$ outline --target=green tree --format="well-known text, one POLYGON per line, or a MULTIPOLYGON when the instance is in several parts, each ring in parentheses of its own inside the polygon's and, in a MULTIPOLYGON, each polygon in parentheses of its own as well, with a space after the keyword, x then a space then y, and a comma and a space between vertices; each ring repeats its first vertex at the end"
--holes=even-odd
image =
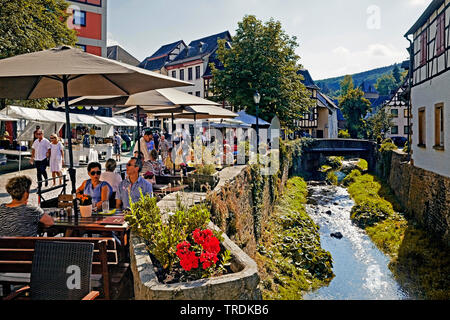
MULTIPOLYGON (((10 57, 21 54, 34 52, 59 46, 64 44, 74 46, 77 40, 75 31, 69 29, 66 22, 69 15, 66 11, 68 7, 68 3, 63 0, 0 0, 0 59, 10 57)), ((43 99, 23 101, 0 99, 0 108, 2 109, 8 104, 18 104, 30 107, 44 108, 55 99, 43 99)))
POLYGON ((377 82, 375 86, 380 95, 388 95, 390 94, 392 90, 396 89, 398 86, 398 84, 395 79, 393 75, 384 75, 379 78, 378 78, 377 82))
POLYGON ((397 85, 397 86, 401 84, 402 80, 402 75, 398 66, 399 65, 396 65, 392 72, 392 75, 395 80, 395 81, 397 85))
POLYGON ((371 105, 370 101, 364 98, 364 92, 358 88, 354 89, 350 89, 347 94, 339 98, 339 105, 345 118, 347 122, 347 126, 349 134, 353 138, 364 138, 366 134, 366 124, 364 119, 368 112, 370 111, 371 105))
POLYGON ((352 76, 350 75, 346 75, 342 81, 340 82, 341 92, 340 91, 341 96, 345 96, 348 92, 350 90, 354 89, 354 85, 352 76))
POLYGON ((385 139, 385 136, 393 126, 392 120, 394 116, 389 112, 389 108, 383 107, 367 120, 367 138, 375 140, 379 137, 383 140, 385 139))
POLYGON ((302 116, 313 103, 310 94, 301 82, 302 78, 297 72, 302 68, 298 62, 300 58, 294 51, 298 46, 295 37, 289 37, 282 28, 281 23, 272 19, 264 23, 252 15, 246 15, 239 24, 231 48, 227 47, 224 41, 219 41, 219 47, 217 51, 217 56, 223 68, 217 68, 211 63, 214 79, 214 94, 220 102, 226 100, 234 106, 241 109, 245 108, 249 114, 255 114, 255 107, 253 96, 256 90, 261 94, 260 110, 259 115, 265 120, 270 121, 276 114, 283 126, 292 127, 295 120, 302 116))

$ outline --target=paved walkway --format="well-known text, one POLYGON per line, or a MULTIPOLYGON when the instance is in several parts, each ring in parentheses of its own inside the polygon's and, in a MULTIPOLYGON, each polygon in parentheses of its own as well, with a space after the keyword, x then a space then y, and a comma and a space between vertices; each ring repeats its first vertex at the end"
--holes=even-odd
MULTIPOLYGON (((160 209, 162 213, 172 212, 176 210, 177 206, 177 197, 180 197, 181 202, 185 205, 189 207, 202 202, 206 199, 206 192, 192 192, 180 191, 178 192, 172 193, 166 196, 161 200, 157 204, 160 209)), ((233 180, 237 175, 239 175, 246 166, 236 166, 232 167, 228 167, 219 172, 219 182, 213 191, 218 191, 224 185, 229 181, 233 180)))
MULTIPOLYGON (((36 169, 28 169, 17 172, 0 174, 0 203, 8 203, 12 200, 5 188, 7 182, 10 178, 21 175, 26 175, 31 178, 33 182, 28 204, 36 206, 38 205, 38 198, 36 193, 37 183, 36 169)), ((191 206, 199 203, 205 200, 207 194, 203 192, 183 192, 170 193, 157 203, 162 212, 169 212, 176 209, 176 204, 177 196, 180 196, 182 201, 186 205, 191 206)), ((219 182, 215 189, 215 190, 219 190, 226 182, 231 180, 242 172, 245 166, 235 166, 233 167, 228 167, 219 172, 219 182)), ((87 171, 87 166, 76 168, 76 187, 80 186, 83 181, 89 178, 87 171)), ((58 189, 43 195, 47 199, 56 198, 60 193, 62 189, 58 189)), ((119 164, 126 164, 130 158, 122 156, 119 164)), ((71 184, 69 180, 66 190, 69 194, 71 190, 71 184)), ((47 172, 51 178, 51 173, 48 167, 47 172)), ((101 161, 103 171, 105 161, 101 161)), ((53 185, 50 181, 49 186, 53 185)))

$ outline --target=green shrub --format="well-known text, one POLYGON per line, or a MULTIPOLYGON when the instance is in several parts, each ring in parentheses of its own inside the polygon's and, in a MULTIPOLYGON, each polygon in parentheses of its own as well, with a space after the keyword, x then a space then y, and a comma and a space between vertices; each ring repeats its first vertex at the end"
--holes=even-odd
POLYGON ((381 182, 377 180, 374 176, 368 174, 360 175, 355 172, 352 176, 347 179, 346 183, 349 183, 348 191, 356 204, 352 209, 351 214, 351 218, 356 224, 362 228, 366 228, 386 219, 395 214, 392 204, 388 201, 382 198, 379 194, 383 187, 381 182))
POLYGON ((196 168, 196 174, 201 175, 212 175, 216 172, 216 168, 214 164, 208 164, 204 165, 201 165, 197 167, 196 168))
POLYGON ((357 177, 361 176, 361 172, 357 169, 353 170, 352 169, 351 173, 346 176, 342 181, 342 185, 346 186, 346 187, 355 182, 356 177, 357 177))
POLYGON ((338 170, 342 168, 342 163, 344 159, 343 157, 332 156, 327 158, 327 164, 333 168, 333 169, 338 170))
POLYGON ((141 237, 145 240, 149 250, 161 264, 165 270, 170 270, 177 260, 176 251, 176 246, 187 238, 196 228, 205 229, 209 221, 210 213, 204 206, 195 206, 188 209, 184 207, 178 209, 176 213, 170 216, 164 221, 159 208, 156 204, 156 199, 148 195, 144 196, 141 191, 141 200, 131 204, 131 212, 124 217, 132 231, 141 237))
POLYGON ((393 213, 392 206, 389 202, 382 200, 368 199, 370 200, 363 201, 357 204, 352 208, 351 213, 351 220, 355 223, 361 228, 371 227, 377 223, 386 219, 393 213))
POLYGON ((334 171, 330 171, 327 173, 326 180, 327 182, 334 185, 338 185, 338 177, 334 171))
POLYGON ((328 284, 334 276, 332 268, 332 258, 329 252, 321 248, 319 228, 308 215, 305 209, 305 205, 307 201, 308 190, 306 182, 302 178, 296 177, 288 180, 284 193, 278 201, 264 231, 256 258, 261 275, 263 286, 263 299, 292 300, 300 300, 304 293, 328 284))
POLYGON ((362 172, 366 172, 368 169, 368 162, 365 160, 364 159, 360 159, 357 164, 357 168, 362 172))

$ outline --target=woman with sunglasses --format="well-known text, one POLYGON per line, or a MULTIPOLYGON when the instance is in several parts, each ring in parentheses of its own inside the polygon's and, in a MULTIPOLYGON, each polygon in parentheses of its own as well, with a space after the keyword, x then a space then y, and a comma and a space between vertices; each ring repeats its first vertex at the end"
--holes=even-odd
POLYGON ((101 164, 97 162, 93 162, 88 164, 88 172, 90 179, 84 181, 81 186, 77 190, 77 194, 82 194, 91 195, 93 203, 98 210, 101 210, 103 201, 109 201, 110 197, 112 194, 112 188, 107 181, 100 181, 101 171, 101 164))

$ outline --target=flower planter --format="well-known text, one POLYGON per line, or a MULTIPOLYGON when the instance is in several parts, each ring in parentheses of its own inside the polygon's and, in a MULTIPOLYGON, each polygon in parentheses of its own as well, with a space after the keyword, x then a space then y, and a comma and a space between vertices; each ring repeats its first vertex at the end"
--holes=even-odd
MULTIPOLYGON (((259 281, 259 277, 256 263, 224 234, 222 243, 226 249, 230 251, 232 257, 231 268, 233 273, 217 277, 188 282, 169 284, 160 283, 155 273, 153 265, 144 240, 132 233, 130 244, 131 268, 133 273, 134 283, 134 292, 136 300, 258 300, 262 299, 261 293, 258 287, 259 281)), ((216 226, 211 223, 209 227, 218 230, 216 226)))

